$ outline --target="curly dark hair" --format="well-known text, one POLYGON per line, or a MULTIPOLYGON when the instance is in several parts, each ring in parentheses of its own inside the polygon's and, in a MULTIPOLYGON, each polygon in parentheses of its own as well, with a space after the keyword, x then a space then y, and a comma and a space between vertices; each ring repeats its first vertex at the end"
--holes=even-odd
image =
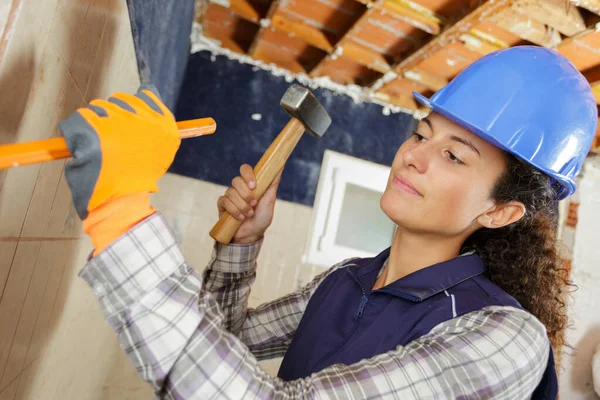
POLYGON ((492 199, 500 203, 515 201, 521 202, 526 208, 525 214, 519 221, 499 229, 481 229, 471 235, 463 245, 463 251, 475 251, 485 262, 489 279, 515 298, 525 309, 534 315, 545 325, 551 343, 556 352, 560 351, 564 343, 564 331, 568 322, 566 306, 566 295, 570 285, 568 272, 559 256, 556 239, 556 228, 558 204, 557 199, 557 185, 550 177, 528 164, 506 153, 506 171, 498 180, 492 192, 492 199))

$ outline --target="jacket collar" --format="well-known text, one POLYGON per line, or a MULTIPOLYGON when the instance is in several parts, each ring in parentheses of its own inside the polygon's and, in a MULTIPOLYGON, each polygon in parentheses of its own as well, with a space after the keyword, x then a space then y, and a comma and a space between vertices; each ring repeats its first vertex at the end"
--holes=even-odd
MULTIPOLYGON (((450 288, 462 282, 485 272, 486 268, 479 256, 469 253, 455 258, 451 260, 433 265, 410 274, 376 291, 391 294, 415 302, 419 302, 450 288)), ((374 258, 358 260, 349 267, 349 271, 361 285, 365 293, 369 293, 374 284, 381 269, 390 255, 390 249, 388 248, 374 258)))

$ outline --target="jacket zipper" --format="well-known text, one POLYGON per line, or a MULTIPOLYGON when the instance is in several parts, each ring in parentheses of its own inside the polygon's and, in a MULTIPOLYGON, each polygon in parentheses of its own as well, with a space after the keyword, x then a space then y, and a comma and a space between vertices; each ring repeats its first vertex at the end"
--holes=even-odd
POLYGON ((349 334, 345 337, 343 341, 331 350, 323 357, 316 363, 315 371, 321 371, 321 365, 341 349, 349 340, 353 335, 356 330, 361 319, 364 313, 364 310, 368 302, 369 297, 366 294, 365 290, 363 286, 357 278, 348 270, 347 271, 351 274, 353 278, 359 285, 361 289, 362 295, 361 302, 358 309, 355 320, 355 323, 349 334))

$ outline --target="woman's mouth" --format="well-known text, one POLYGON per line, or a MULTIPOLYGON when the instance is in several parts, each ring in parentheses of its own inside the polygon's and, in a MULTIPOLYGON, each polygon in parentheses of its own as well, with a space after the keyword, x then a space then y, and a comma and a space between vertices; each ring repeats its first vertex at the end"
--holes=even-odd
POLYGON ((395 176, 393 182, 395 186, 395 187, 404 192, 421 197, 424 197, 409 180, 405 178, 403 178, 399 176, 395 176))

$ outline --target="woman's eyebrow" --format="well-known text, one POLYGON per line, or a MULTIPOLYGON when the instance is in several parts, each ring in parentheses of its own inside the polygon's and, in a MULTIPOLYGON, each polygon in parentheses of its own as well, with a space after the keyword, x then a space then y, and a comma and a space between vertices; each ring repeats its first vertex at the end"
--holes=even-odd
MULTIPOLYGON (((479 151, 471 142, 466 139, 453 135, 449 138, 452 140, 460 143, 466 146, 476 153, 480 157, 481 157, 481 153, 479 151)), ((427 117, 426 117, 421 120, 424 122, 428 125, 432 132, 434 131, 432 123, 427 117)))
POLYGON ((453 135, 449 138, 452 140, 460 143, 466 146, 472 150, 473 151, 477 153, 480 158, 481 156, 481 155, 479 151, 471 142, 466 139, 456 136, 453 135))
POLYGON ((421 120, 424 122, 429 126, 430 130, 434 131, 433 130, 433 127, 431 121, 426 117, 421 120))

